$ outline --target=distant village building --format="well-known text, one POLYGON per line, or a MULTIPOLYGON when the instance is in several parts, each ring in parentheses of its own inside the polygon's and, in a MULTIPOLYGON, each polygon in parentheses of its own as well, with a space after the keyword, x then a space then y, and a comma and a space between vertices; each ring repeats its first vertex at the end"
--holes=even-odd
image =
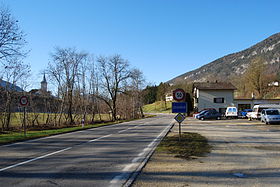
POLYGON ((165 95, 165 100, 168 101, 173 101, 173 94, 171 93, 169 93, 165 95))
POLYGON ((39 89, 33 89, 29 92, 32 94, 39 95, 51 95, 51 92, 47 90, 47 83, 45 73, 43 76, 43 80, 41 82, 41 88, 39 89))

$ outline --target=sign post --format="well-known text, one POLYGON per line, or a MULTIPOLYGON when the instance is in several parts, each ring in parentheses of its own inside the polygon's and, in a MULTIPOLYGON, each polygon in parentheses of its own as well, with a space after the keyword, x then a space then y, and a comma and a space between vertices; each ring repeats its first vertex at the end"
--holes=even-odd
POLYGON ((24 111, 23 118, 23 122, 24 132, 24 136, 26 136, 26 107, 28 104, 29 103, 28 98, 27 96, 21 96, 19 102, 19 103, 23 108, 23 113, 24 111))
POLYGON ((179 141, 181 141, 181 123, 184 121, 185 117, 183 114, 179 113, 175 116, 174 120, 175 119, 179 124, 179 141))
POLYGON ((173 91, 173 99, 178 102, 172 102, 172 113, 178 113, 175 117, 174 119, 179 123, 179 141, 181 141, 181 123, 184 121, 185 117, 182 113, 187 113, 187 103, 183 101, 185 101, 185 91, 182 89, 177 89, 173 91))

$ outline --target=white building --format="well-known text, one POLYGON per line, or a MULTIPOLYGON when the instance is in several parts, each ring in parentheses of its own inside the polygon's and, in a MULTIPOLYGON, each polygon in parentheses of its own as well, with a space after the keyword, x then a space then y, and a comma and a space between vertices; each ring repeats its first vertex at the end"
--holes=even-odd
POLYGON ((173 94, 171 93, 169 93, 165 95, 165 100, 168 101, 173 101, 173 94))
POLYGON ((249 99, 235 99, 234 96, 234 91, 237 89, 231 83, 223 82, 203 82, 201 83, 194 83, 193 86, 194 111, 200 111, 207 108, 214 108, 218 111, 222 113, 224 113, 227 107, 230 106, 236 106, 239 110, 248 109, 252 109, 254 105, 259 104, 280 104, 280 99, 253 99, 255 98, 249 99))
POLYGON ((233 106, 234 104, 234 90, 236 90, 236 86, 235 88, 231 83, 221 82, 202 82, 200 83, 194 83, 193 86, 194 107, 194 110, 200 111, 207 108, 214 108, 218 111, 222 113, 224 113, 227 107, 229 106, 233 106))

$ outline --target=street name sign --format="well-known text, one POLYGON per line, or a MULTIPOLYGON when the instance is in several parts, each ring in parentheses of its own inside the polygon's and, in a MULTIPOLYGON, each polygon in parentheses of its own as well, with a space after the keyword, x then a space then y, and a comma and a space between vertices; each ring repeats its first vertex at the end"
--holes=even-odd
POLYGON ((174 119, 179 123, 183 122, 185 118, 186 117, 182 114, 180 113, 176 115, 174 119))
POLYGON ((172 113, 187 113, 187 103, 185 102, 172 102, 172 113))

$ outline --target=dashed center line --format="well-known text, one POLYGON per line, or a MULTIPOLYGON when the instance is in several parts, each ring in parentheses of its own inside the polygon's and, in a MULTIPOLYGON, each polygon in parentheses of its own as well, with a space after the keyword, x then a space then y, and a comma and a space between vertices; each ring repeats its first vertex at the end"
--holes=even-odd
MULTIPOLYGON (((50 153, 35 158, 22 162, 0 169, 0 172, 13 168, 29 163, 40 159, 46 158, 46 157, 66 151, 72 149, 72 147, 67 147, 69 148, 66 148, 50 153)), ((94 142, 99 140, 113 135, 114 134, 110 134, 97 138, 87 141, 86 143, 94 142)), ((136 128, 145 124, 144 122, 144 124, 135 126, 134 127, 130 127, 130 128, 119 131, 118 133, 124 132, 130 129, 136 128)), ((49 138, 51 137, 47 137, 44 139, 49 138)), ((60 136, 62 136, 61 134, 60 136)))
POLYGON ((43 155, 39 157, 34 158, 23 162, 21 162, 17 164, 12 165, 4 168, 0 169, 0 172, 9 169, 22 165, 29 163, 33 161, 34 161, 45 158, 46 157, 56 154, 66 151, 72 148, 73 147, 70 147, 57 151, 44 155, 43 155))

